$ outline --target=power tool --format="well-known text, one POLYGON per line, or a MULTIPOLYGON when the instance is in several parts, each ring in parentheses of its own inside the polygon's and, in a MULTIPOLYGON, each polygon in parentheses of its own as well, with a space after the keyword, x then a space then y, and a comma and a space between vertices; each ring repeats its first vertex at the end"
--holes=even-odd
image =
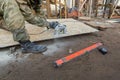
POLYGON ((66 26, 67 25, 62 24, 58 24, 55 28, 54 36, 55 35, 66 34, 67 31, 66 26))
POLYGON ((53 28, 55 30, 54 35, 66 34, 67 31, 66 26, 67 25, 62 24, 57 21, 53 22, 50 22, 49 24, 50 28, 53 28))

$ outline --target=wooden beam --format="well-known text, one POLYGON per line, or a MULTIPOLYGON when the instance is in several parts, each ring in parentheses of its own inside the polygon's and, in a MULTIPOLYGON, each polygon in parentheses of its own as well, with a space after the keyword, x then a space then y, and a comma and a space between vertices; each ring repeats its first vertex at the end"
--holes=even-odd
POLYGON ((51 9, 50 4, 50 0, 46 0, 47 12, 48 18, 50 18, 51 14, 51 9))
POLYGON ((57 1, 55 0, 55 13, 57 17, 57 1))
POLYGON ((91 17, 92 11, 92 0, 89 0, 90 5, 89 12, 89 17, 91 17))
POLYGON ((112 14, 111 12, 110 18, 111 18, 114 12, 117 7, 117 5, 119 1, 120 0, 116 0, 116 2, 113 7, 112 14))
POLYGON ((65 6, 65 18, 67 18, 67 5, 66 0, 64 0, 65 6))
POLYGON ((78 18, 80 17, 80 13, 83 7, 87 1, 88 0, 85 0, 82 4, 81 6, 80 4, 80 0, 79 1, 79 7, 78 18))

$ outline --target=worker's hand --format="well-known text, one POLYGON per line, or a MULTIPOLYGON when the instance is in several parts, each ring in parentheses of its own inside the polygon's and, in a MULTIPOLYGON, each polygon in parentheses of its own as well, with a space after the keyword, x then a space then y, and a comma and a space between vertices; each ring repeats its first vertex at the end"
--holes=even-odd
POLYGON ((55 29, 58 24, 59 26, 59 22, 55 21, 53 22, 49 22, 49 25, 48 30, 50 28, 55 29))

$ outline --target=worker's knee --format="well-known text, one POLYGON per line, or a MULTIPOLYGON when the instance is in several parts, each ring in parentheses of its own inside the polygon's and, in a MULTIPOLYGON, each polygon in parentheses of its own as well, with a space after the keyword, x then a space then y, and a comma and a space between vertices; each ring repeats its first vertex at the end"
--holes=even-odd
POLYGON ((6 21, 8 20, 5 21, 6 26, 6 30, 7 29, 12 32, 14 32, 16 30, 23 30, 25 27, 25 22, 23 18, 21 18, 17 17, 19 18, 14 18, 9 21, 10 20, 6 21))

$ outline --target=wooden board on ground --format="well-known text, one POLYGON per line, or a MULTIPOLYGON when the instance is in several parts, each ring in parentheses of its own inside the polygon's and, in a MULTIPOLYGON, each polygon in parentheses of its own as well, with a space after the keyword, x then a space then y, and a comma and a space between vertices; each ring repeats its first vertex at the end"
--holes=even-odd
POLYGON ((88 17, 80 17, 77 19, 81 20, 86 21, 94 20, 92 18, 88 17))
POLYGON ((112 23, 107 22, 105 21, 106 22, 94 21, 89 21, 91 22, 86 22, 84 23, 92 27, 96 28, 100 30, 103 30, 109 28, 114 27, 114 24, 112 23))
POLYGON ((105 22, 116 23, 120 23, 120 19, 110 19, 105 22))
MULTIPOLYGON (((62 37, 77 35, 83 34, 90 33, 98 31, 98 30, 95 29, 81 22, 71 19, 51 19, 47 21, 58 21, 62 24, 68 25, 67 26, 67 34, 62 34, 56 37, 55 35, 54 37, 54 30, 52 29, 48 30, 44 27, 45 28, 37 27, 37 26, 26 23, 26 28, 30 36, 30 40, 33 41, 39 41, 52 39, 62 37)), ((11 46, 18 45, 18 43, 14 41, 11 33, 5 30, 1 29, 0 30, 0 48, 8 47, 11 46)))

